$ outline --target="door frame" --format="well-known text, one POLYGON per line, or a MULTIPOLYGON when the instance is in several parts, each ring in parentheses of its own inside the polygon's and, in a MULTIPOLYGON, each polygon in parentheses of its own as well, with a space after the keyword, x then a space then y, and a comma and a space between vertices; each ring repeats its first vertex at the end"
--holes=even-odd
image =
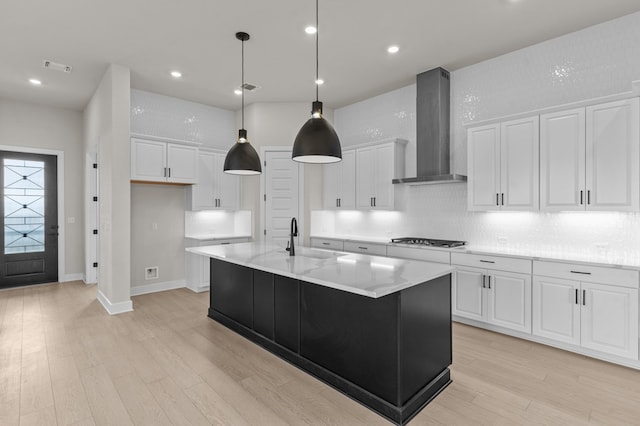
MULTIPOLYGON (((304 225, 305 221, 304 218, 305 214, 304 209, 304 175, 305 171, 303 163, 298 162, 298 175, 299 179, 298 192, 298 211, 299 211, 297 220, 299 232, 298 233, 298 241, 304 241, 304 225)), ((265 173, 260 173, 260 225, 259 240, 265 240, 264 232, 266 224, 266 212, 265 205, 266 201, 265 197, 266 193, 266 182, 265 173)), ((260 158, 265 169, 266 152, 285 152, 292 153, 292 146, 265 146, 260 148, 260 158)))
POLYGON ((83 277, 76 277, 75 275, 67 277, 65 266, 65 232, 66 218, 64 212, 64 203, 65 199, 64 188, 64 151, 58 150, 16 146, 0 145, 0 150, 5 151, 25 153, 36 154, 51 155, 57 157, 57 199, 58 221, 58 282, 63 282, 72 281, 78 279, 83 279, 83 277))

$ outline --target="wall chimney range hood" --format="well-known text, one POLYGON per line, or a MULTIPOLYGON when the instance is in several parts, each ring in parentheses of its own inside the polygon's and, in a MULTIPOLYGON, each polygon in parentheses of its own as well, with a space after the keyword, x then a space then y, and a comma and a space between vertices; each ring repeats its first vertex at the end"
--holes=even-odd
POLYGON ((416 148, 417 166, 417 177, 393 179, 393 184, 407 184, 412 185, 466 182, 466 176, 450 173, 450 85, 449 72, 442 68, 436 68, 417 75, 417 106, 416 110, 417 132, 416 148))

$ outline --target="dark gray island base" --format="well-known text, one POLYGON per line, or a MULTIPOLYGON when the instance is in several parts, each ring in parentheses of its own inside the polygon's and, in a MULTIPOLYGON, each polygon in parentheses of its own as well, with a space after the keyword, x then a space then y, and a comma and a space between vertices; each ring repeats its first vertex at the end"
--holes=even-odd
POLYGON ((326 383, 397 424, 405 424, 446 387, 451 381, 448 367, 452 361, 451 316, 451 274, 446 275, 379 298, 363 296, 211 258, 210 317, 326 383))

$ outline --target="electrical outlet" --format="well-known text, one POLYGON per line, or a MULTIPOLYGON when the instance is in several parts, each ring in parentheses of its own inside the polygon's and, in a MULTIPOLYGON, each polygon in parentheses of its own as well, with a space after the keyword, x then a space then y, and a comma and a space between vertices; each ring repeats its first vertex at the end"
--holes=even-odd
POLYGON ((501 245, 507 244, 508 240, 506 237, 497 237, 497 240, 498 244, 503 244, 501 245))
POLYGON ((149 267, 145 267, 145 280, 150 280, 159 278, 159 270, 158 266, 153 266, 149 267))
POLYGON ((152 223, 152 230, 158 230, 158 224, 156 223, 152 223))

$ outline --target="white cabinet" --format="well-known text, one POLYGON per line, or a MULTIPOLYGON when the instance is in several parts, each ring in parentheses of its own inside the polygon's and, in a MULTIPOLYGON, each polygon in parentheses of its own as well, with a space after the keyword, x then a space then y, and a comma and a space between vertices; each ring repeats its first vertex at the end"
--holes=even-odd
POLYGON ((131 138, 131 180, 138 181, 175 183, 192 184, 197 182, 197 156, 198 150, 196 146, 135 138, 131 138))
POLYGON ((395 206, 395 192, 392 182, 394 178, 404 177, 404 148, 407 142, 403 140, 398 139, 391 141, 356 149, 356 207, 360 209, 373 210, 377 209, 386 210, 392 210, 395 206))
POLYGON ((536 261, 534 265, 533 296, 533 334, 539 336, 601 352, 633 359, 638 359, 638 271, 633 271, 560 263, 536 261))
POLYGON ((311 247, 313 247, 331 250, 344 251, 344 240, 326 238, 310 237, 310 243, 311 247))
POLYGON ((393 257, 410 259, 449 264, 450 264, 450 250, 445 250, 431 249, 419 247, 405 247, 393 245, 387 245, 387 257, 393 257))
POLYGON ((356 205, 356 154, 355 150, 344 150, 342 153, 342 161, 323 165, 323 203, 325 209, 355 209, 356 205))
POLYGON ((457 266, 452 285, 453 315, 468 318, 501 327, 526 333, 531 333, 531 261, 523 259, 514 259, 491 256, 484 256, 456 253, 451 253, 452 264, 457 266), (486 265, 484 268, 468 265, 486 265), (501 267, 507 270, 492 269, 501 267))
POLYGON ((612 102, 543 115, 540 118, 540 161, 541 209, 547 211, 587 210, 635 211, 639 209, 640 153, 640 111, 638 98, 612 102))
POLYGON ((387 250, 387 246, 384 244, 371 243, 367 242, 349 241, 344 241, 344 251, 351 252, 380 256, 386 256, 387 250))
MULTIPOLYGON (((209 290, 210 280, 210 258, 197 254, 186 252, 185 258, 186 276, 186 287, 195 292, 201 292, 209 290)), ((237 243, 248 242, 252 239, 249 237, 236 237, 236 238, 205 240, 190 238, 186 238, 186 247, 193 247, 215 245, 223 245, 237 243)))
POLYGON ((224 173, 224 161, 227 153, 201 149, 198 154, 198 178, 196 184, 192 186, 190 193, 188 193, 188 205, 190 205, 192 210, 216 209, 233 210, 237 210, 240 205, 240 180, 239 176, 224 173))
POLYGON ((538 116, 468 129, 468 210, 537 210, 539 205, 539 150, 539 123, 538 116))

